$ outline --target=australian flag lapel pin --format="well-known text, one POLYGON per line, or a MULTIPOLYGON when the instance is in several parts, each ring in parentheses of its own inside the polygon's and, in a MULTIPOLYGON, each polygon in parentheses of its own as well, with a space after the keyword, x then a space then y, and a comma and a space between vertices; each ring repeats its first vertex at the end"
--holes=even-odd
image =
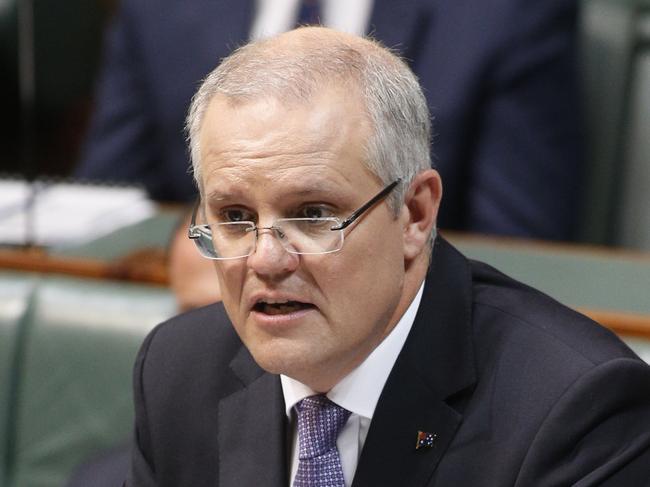
POLYGON ((418 450, 424 448, 432 448, 434 445, 437 438, 437 434, 422 431, 418 431, 417 435, 417 439, 415 449, 418 450))

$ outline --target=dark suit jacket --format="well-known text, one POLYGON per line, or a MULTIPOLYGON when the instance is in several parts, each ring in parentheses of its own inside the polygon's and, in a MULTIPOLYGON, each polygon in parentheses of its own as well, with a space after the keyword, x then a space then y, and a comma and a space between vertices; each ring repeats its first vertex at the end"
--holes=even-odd
MULTIPOLYGON (((619 487, 650 485, 650 369, 609 331, 538 292, 512 280, 484 264, 468 261, 441 238, 437 240, 421 303, 411 331, 382 392, 357 468, 353 486, 438 486, 550 487, 607 485, 619 487), (415 450, 418 430, 437 434, 434 448, 415 450)), ((170 320, 156 328, 145 341, 135 366, 136 441, 129 487, 205 487, 287 486, 287 426, 279 377, 260 370, 241 343, 218 304, 170 320)))
MULTIPOLYGON (((401 51, 419 77, 434 118, 434 162, 443 176, 445 195, 439 221, 440 227, 547 238, 568 238, 575 227, 575 210, 579 207, 581 175, 580 121, 576 91, 574 43, 577 0, 375 0, 370 29, 376 38, 401 51)), ((104 66, 96 98, 97 108, 77 176, 143 182, 154 197, 167 200, 192 199, 196 191, 188 172, 188 158, 182 128, 189 102, 200 81, 228 53, 247 39, 254 8, 254 0, 124 0, 107 38, 104 66)))

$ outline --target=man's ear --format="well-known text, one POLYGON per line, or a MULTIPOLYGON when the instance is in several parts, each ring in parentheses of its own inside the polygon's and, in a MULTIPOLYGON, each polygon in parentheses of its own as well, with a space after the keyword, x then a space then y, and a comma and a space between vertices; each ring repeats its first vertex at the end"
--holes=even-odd
POLYGON ((402 212, 402 216, 404 223, 404 256, 406 260, 412 260, 424 251, 428 251, 428 243, 436 223, 440 203, 442 196, 442 183, 438 171, 431 169, 419 173, 411 183, 407 192, 402 212))

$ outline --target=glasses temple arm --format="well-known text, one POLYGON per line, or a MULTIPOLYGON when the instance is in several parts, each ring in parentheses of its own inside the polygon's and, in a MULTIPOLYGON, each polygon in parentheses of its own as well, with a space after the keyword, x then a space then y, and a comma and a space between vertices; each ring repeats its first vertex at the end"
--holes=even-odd
POLYGON ((193 209, 190 223, 188 229, 188 238, 190 239, 194 239, 199 238, 199 234, 193 233, 193 230, 196 225, 196 219, 197 215, 200 205, 200 199, 197 199, 193 209))
POLYGON ((355 221, 359 216, 365 212, 379 201, 386 197, 397 185, 401 180, 401 178, 398 178, 382 190, 361 207, 356 210, 346 219, 339 225, 331 228, 332 231, 337 230, 343 230, 355 221))

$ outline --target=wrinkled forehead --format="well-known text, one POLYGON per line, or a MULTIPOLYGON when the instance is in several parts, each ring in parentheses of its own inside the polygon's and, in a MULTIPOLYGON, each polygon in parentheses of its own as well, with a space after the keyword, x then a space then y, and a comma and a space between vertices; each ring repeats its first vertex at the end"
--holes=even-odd
POLYGON ((276 97, 260 97, 249 100, 237 100, 218 94, 211 101, 205 115, 200 134, 200 152, 204 182, 212 168, 230 168, 235 171, 269 171, 275 168, 300 165, 317 165, 341 159, 350 162, 355 157, 365 161, 365 147, 371 132, 369 120, 360 100, 340 87, 329 87, 312 96, 308 102, 288 102, 276 97))
MULTIPOLYGON (((235 110, 249 104, 265 103, 282 107, 290 111, 307 110, 316 105, 323 99, 343 103, 354 109, 357 114, 369 117, 369 112, 364 91, 360 82, 357 78, 341 73, 334 76, 325 76, 321 73, 314 72, 295 80, 283 77, 277 79, 270 73, 268 79, 252 81, 238 91, 237 86, 225 85, 215 91, 207 101, 206 106, 206 112, 214 103, 235 110)), ((201 128, 205 121, 205 114, 201 124, 201 128)))

